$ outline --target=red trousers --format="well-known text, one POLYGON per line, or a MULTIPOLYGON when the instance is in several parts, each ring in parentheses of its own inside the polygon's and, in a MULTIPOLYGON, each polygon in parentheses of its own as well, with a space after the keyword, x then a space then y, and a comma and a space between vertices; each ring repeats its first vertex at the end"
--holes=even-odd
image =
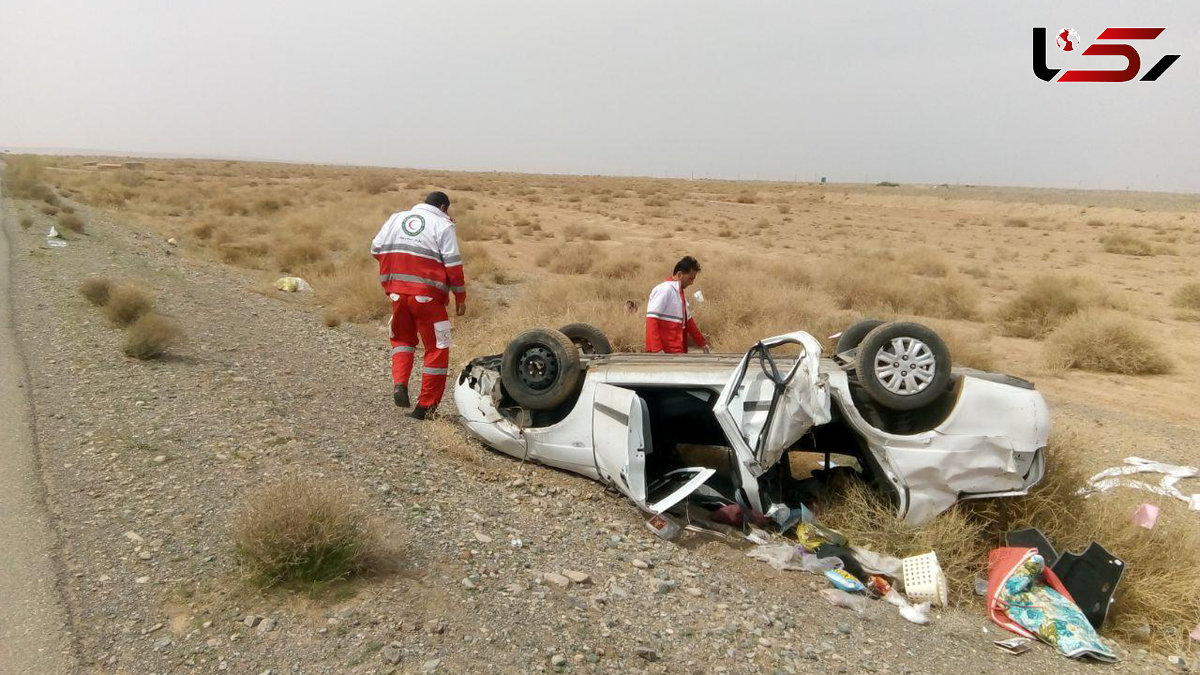
POLYGON ((400 295, 392 304, 392 315, 389 323, 390 329, 392 378, 393 384, 407 384, 412 372, 416 346, 419 339, 424 351, 421 387, 417 405, 423 408, 435 408, 441 400, 446 384, 449 364, 450 328, 446 306, 436 300, 418 302, 416 296, 400 295))

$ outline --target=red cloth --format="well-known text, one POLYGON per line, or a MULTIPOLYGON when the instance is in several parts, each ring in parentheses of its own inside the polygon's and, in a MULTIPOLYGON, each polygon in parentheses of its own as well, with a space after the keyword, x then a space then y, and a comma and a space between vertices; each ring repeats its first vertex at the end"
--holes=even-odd
POLYGON ((390 331, 392 376, 393 384, 407 384, 411 376, 418 338, 424 349, 423 366, 420 395, 416 405, 425 408, 436 408, 443 396, 447 380, 449 360, 449 345, 438 348, 434 325, 441 322, 449 323, 445 304, 436 301, 418 302, 415 296, 400 295, 398 300, 393 301, 390 331))
MULTIPOLYGON (((986 602, 989 616, 996 624, 1023 637, 1038 638, 1020 625, 1010 620, 997 595, 1001 586, 1017 566, 1021 564, 1028 555, 1038 553, 1036 548, 1002 547, 990 551, 988 558, 988 588, 986 602)), ((1048 565, 1043 571, 1045 583, 1068 599, 1075 601, 1048 565)))
POLYGON ((698 347, 702 348, 706 346, 706 342, 695 321, 689 315, 689 309, 680 282, 672 278, 665 281, 654 288, 651 292, 647 306, 645 347, 647 352, 661 352, 673 354, 688 353, 688 337, 698 347))

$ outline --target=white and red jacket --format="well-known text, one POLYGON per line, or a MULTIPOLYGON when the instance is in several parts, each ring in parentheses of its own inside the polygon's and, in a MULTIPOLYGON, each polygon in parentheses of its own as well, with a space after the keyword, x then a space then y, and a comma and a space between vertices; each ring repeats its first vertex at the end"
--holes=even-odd
POLYGON ((703 348, 707 345, 703 336, 695 322, 690 316, 690 309, 684 297, 680 282, 672 278, 660 283, 651 291, 648 302, 646 320, 646 352, 687 353, 687 338, 690 336, 697 347, 703 348))
POLYGON ((464 303, 466 298, 465 281, 461 256, 453 221, 437 207, 420 203, 409 210, 393 214, 385 223, 372 242, 371 254, 379 261, 380 283, 388 294, 432 297, 443 304, 447 303, 450 293, 454 294, 457 303, 464 303))

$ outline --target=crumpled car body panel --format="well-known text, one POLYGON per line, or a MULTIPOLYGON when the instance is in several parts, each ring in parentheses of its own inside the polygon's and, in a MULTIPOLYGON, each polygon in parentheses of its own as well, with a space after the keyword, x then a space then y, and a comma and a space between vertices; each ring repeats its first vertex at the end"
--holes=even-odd
MULTIPOLYGON (((1050 425, 1048 408, 1039 392, 961 371, 957 398, 949 414, 932 429, 912 434, 891 434, 870 424, 855 406, 847 373, 835 360, 821 358, 819 344, 804 332, 770 339, 792 338, 802 346, 803 356, 779 360, 780 371, 796 371, 786 386, 778 387, 755 365, 747 366, 748 355, 697 355, 621 354, 584 357, 585 379, 573 407, 550 425, 522 427, 500 411, 502 397, 498 370, 485 358, 471 362, 460 376, 454 393, 462 425, 490 447, 513 456, 568 470, 610 484, 645 511, 669 508, 647 494, 646 455, 653 452, 649 413, 637 390, 645 388, 709 391, 715 400, 712 409, 733 452, 746 506, 765 514, 772 505, 758 478, 780 460, 788 445, 811 428, 831 421, 836 406, 842 421, 866 448, 860 459, 895 497, 898 516, 917 525, 964 499, 1023 495, 1042 478, 1050 425), (759 417, 767 400, 773 413, 786 419, 759 417)), ((704 471, 702 467, 684 467, 680 480, 689 485, 704 471)))

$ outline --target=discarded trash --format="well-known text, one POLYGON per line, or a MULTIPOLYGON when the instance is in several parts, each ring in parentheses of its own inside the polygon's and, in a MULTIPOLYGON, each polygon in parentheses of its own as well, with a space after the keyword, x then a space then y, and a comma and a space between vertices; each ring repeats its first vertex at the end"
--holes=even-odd
POLYGON ((1022 637, 1018 637, 1005 640, 995 641, 994 644, 1002 650, 1014 655, 1020 655, 1030 650, 1032 641, 1030 638, 1022 637))
POLYGON ((662 514, 658 514, 649 519, 646 523, 647 527, 659 537, 668 541, 676 537, 681 530, 681 525, 669 517, 662 514))
POLYGON ((848 592, 860 592, 865 591, 865 586, 856 578, 844 570, 840 569, 828 570, 823 574, 839 589, 848 592))
POLYGON ((846 537, 835 530, 825 527, 814 522, 802 523, 796 526, 797 539, 804 548, 809 551, 816 551, 822 544, 831 544, 836 546, 845 547, 849 544, 846 537))
POLYGON ((872 575, 867 585, 868 589, 880 597, 884 597, 889 593, 893 591, 891 584, 883 577, 876 575, 872 575))
POLYGON ((816 574, 823 574, 830 570, 841 569, 843 564, 839 558, 833 557, 822 558, 814 554, 809 553, 801 549, 798 552, 800 563, 804 571, 816 574))
POLYGON ((899 608, 899 613, 901 617, 912 623, 920 625, 925 625, 930 623, 929 612, 932 606, 928 601, 917 605, 907 604, 899 608))
POLYGON ((305 292, 314 290, 304 279, 297 277, 282 277, 274 283, 276 289, 286 292, 305 292))
POLYGON ((1043 557, 1047 565, 1053 568, 1060 556, 1053 546, 1041 531, 1033 527, 1008 532, 1005 538, 1006 544, 1010 547, 1023 548, 1036 548, 1043 557))
POLYGON ((46 247, 53 248, 65 248, 69 246, 67 242, 57 238, 47 238, 45 242, 46 247))
POLYGON ((57 238, 62 236, 58 232, 54 226, 51 226, 47 234, 47 238, 57 238))
POLYGON ((761 528, 766 527, 769 521, 766 517, 761 514, 754 512, 749 512, 749 516, 747 516, 747 511, 737 504, 728 504, 719 508, 712 512, 710 519, 715 522, 736 527, 742 527, 748 521, 761 528))
POLYGON ((974 589, 977 596, 986 596, 987 593, 988 583, 986 579, 975 577, 974 580, 974 589))
POLYGON ((1196 624, 1198 625, 1190 632, 1190 638, 1194 641, 1200 642, 1200 624, 1196 624))
POLYGON ((1023 637, 1040 639, 1052 645, 1063 655, 1073 658, 1087 656, 1103 661, 1114 662, 1118 659, 1110 648, 1101 641, 1097 633, 1077 606, 1052 570, 1046 567, 1044 558, 1033 548, 1004 547, 993 550, 989 555, 989 585, 987 605, 990 618, 999 625, 1023 637))
POLYGON ((785 505, 777 504, 770 508, 766 516, 775 522, 778 526, 781 532, 786 532, 802 521, 807 510, 802 504, 800 508, 790 508, 785 505))
POLYGON ((832 605, 853 610, 860 613, 864 613, 866 608, 867 600, 864 595, 851 594, 836 588, 829 588, 819 591, 832 605))
POLYGON ((890 604, 897 607, 904 607, 910 604, 902 595, 893 589, 892 589, 883 596, 884 600, 890 604))
POLYGON ((1100 629, 1111 606, 1118 585, 1123 575, 1125 567, 1124 562, 1111 554, 1094 540, 1082 554, 1063 553, 1051 568, 1071 598, 1088 620, 1092 627, 1100 629))
POLYGON ((937 559, 936 551, 902 559, 904 584, 904 592, 911 599, 919 601, 926 601, 943 606, 948 605, 948 588, 945 576, 937 559))
POLYGON ((697 290, 693 293, 693 297, 697 303, 701 303, 705 302, 704 296, 701 290, 697 290))
POLYGON ((1144 503, 1137 508, 1132 517, 1133 524, 1149 530, 1153 529, 1155 525, 1160 512, 1158 507, 1149 503, 1144 503))
POLYGON ((897 558, 877 553, 859 546, 851 546, 850 550, 864 572, 869 575, 879 575, 900 581, 903 577, 903 570, 902 561, 897 558))
POLYGON ((799 562, 800 557, 794 545, 788 544, 763 544, 746 553, 747 556, 767 563, 777 570, 804 570, 803 565, 799 562))
POLYGON ((1200 470, 1195 467, 1174 465, 1152 461, 1137 457, 1125 457, 1126 466, 1113 467, 1099 473, 1088 480, 1089 486, 1081 489, 1080 494, 1086 494, 1097 491, 1104 492, 1116 487, 1125 487, 1142 490, 1179 499, 1187 503, 1190 510, 1200 511, 1200 493, 1188 495, 1182 492, 1176 485, 1182 478, 1193 478, 1200 475, 1200 470), (1158 473, 1164 475, 1158 485, 1152 485, 1146 482, 1123 477, 1139 473, 1158 473))

